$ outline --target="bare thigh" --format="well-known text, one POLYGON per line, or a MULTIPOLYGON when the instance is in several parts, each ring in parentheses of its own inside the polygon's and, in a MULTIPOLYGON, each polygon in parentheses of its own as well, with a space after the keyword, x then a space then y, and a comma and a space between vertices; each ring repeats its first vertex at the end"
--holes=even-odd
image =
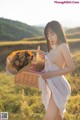
POLYGON ((52 96, 52 92, 51 94, 51 96, 48 106, 48 108, 43 120, 56 120, 59 113, 59 110, 55 103, 55 102, 52 96))

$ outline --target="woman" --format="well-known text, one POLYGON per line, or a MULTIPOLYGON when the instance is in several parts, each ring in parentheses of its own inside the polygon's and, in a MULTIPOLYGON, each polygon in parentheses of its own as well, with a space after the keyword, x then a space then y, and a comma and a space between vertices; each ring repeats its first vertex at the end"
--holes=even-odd
POLYGON ((66 40, 65 36, 63 32, 62 27, 60 23, 56 21, 50 21, 46 26, 44 30, 45 37, 47 41, 48 52, 45 58, 46 58, 45 68, 45 72, 41 74, 39 86, 41 86, 40 88, 42 92, 42 99, 46 109, 46 113, 44 117, 44 120, 62 120, 64 116, 64 112, 66 111, 66 104, 70 96, 71 92, 71 88, 69 83, 63 75, 67 73, 68 73, 72 72, 75 68, 71 56, 68 44, 66 40), (43 80, 43 81, 41 80, 42 78, 43 80), (46 85, 44 84, 46 83, 46 85), (44 82, 45 80, 45 83, 44 82))

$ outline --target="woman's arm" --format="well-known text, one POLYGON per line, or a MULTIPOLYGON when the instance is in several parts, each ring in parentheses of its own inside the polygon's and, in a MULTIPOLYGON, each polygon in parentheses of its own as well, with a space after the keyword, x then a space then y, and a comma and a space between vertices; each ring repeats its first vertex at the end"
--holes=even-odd
POLYGON ((64 42, 61 46, 60 44, 60 49, 65 61, 66 65, 67 66, 61 69, 56 71, 52 71, 42 74, 42 77, 45 79, 55 76, 64 75, 64 74, 72 72, 75 68, 75 66, 74 66, 72 58, 68 47, 64 42))

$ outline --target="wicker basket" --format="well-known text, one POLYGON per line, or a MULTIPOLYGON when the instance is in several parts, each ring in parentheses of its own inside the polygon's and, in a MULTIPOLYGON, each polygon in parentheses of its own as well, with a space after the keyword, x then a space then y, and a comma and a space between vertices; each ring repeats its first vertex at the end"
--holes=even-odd
POLYGON ((40 75, 35 72, 24 71, 15 75, 14 83, 18 85, 25 85, 30 87, 34 87, 38 88, 38 79, 40 75))
MULTIPOLYGON (((24 85, 32 87, 37 87, 38 89, 38 79, 40 75, 41 70, 43 70, 45 65, 45 54, 44 53, 42 54, 38 54, 37 50, 30 50, 33 54, 34 56, 32 60, 31 62, 30 60, 30 63, 18 70, 16 70, 12 65, 11 67, 11 63, 10 65, 12 59, 14 58, 10 56, 11 55, 15 56, 14 55, 16 54, 10 54, 7 58, 6 65, 6 72, 10 74, 15 75, 14 83, 18 85, 24 85)), ((16 53, 15 51, 14 53, 16 53)))
POLYGON ((44 53, 41 58, 38 60, 38 59, 39 56, 37 56, 37 58, 38 62, 37 60, 37 65, 35 59, 29 64, 23 68, 15 75, 15 79, 14 80, 15 84, 20 85, 25 85, 30 87, 34 87, 38 88, 38 79, 40 75, 41 70, 43 70, 45 65, 45 60, 44 53))

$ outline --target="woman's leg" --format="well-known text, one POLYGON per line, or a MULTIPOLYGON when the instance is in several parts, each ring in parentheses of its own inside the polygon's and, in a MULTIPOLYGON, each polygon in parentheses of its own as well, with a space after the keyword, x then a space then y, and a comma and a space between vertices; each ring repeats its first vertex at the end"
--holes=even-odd
POLYGON ((52 93, 51 96, 49 103, 48 108, 43 120, 56 120, 58 115, 59 111, 58 107, 56 105, 52 96, 52 93))
POLYGON ((59 112, 56 120, 63 120, 59 112))

